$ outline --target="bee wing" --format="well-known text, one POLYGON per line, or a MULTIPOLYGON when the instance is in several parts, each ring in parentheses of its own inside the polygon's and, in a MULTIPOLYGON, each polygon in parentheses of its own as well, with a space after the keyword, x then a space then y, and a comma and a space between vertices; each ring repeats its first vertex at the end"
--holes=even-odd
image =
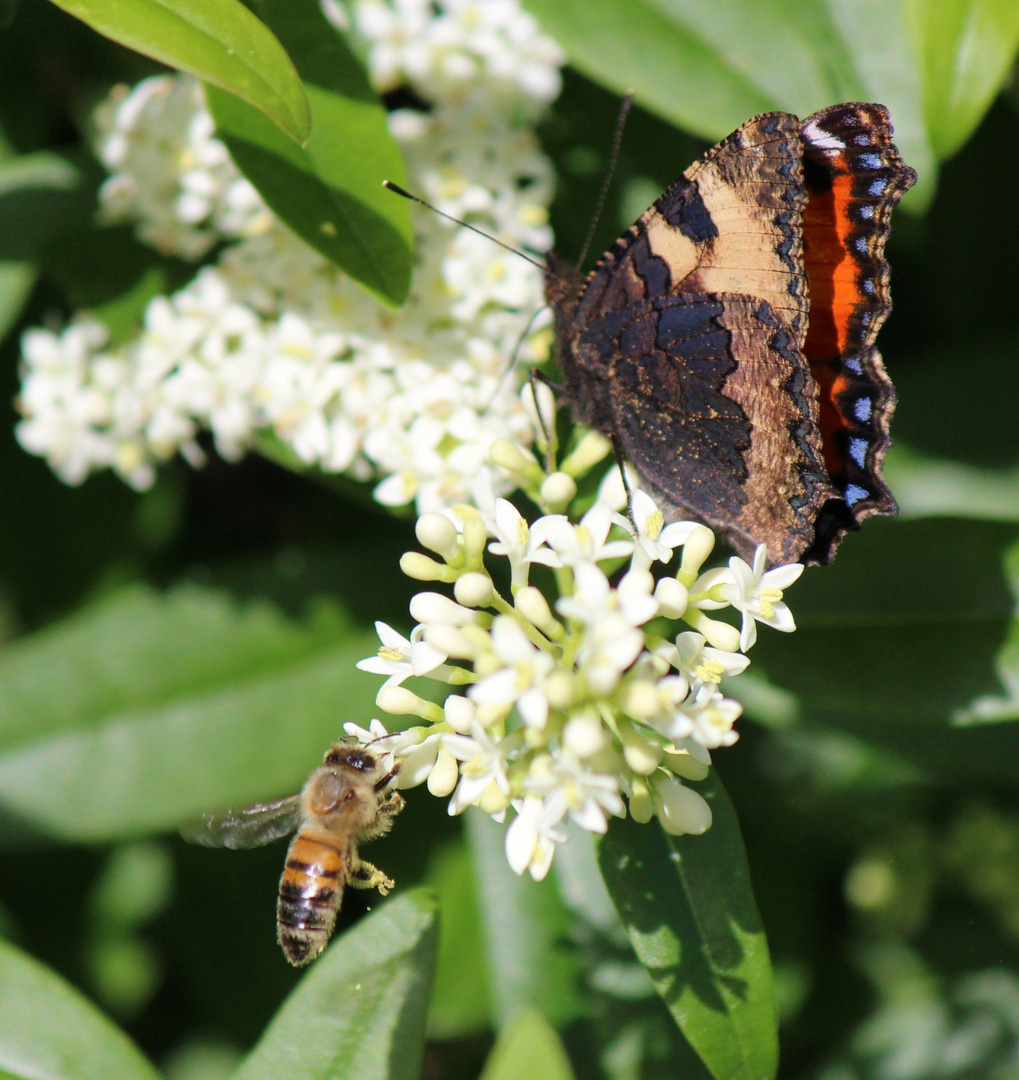
POLYGON ((233 849, 252 847, 269 843, 294 831, 301 820, 300 796, 295 794, 269 803, 258 804, 239 810, 228 809, 223 811, 206 813, 197 821, 180 826, 180 834, 189 842, 209 847, 223 847, 233 849))

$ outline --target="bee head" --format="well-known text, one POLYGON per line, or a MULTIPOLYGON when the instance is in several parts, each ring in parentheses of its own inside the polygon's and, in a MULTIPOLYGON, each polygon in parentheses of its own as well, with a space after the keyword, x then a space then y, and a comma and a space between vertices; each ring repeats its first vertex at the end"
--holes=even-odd
POLYGON ((377 768, 377 760, 374 755, 358 745, 335 744, 325 755, 324 762, 325 766, 342 766, 364 772, 370 772, 377 768))

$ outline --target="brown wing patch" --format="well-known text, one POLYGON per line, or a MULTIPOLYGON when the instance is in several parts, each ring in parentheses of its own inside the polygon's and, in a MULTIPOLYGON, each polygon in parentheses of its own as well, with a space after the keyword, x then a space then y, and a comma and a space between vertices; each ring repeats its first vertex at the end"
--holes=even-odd
POLYGON ((612 424, 625 452, 671 519, 693 517, 724 533, 739 553, 750 560, 758 543, 766 544, 770 563, 796 561, 814 542, 814 521, 822 505, 835 495, 821 461, 817 422, 817 387, 789 329, 764 301, 742 296, 687 295, 657 299, 649 305, 636 305, 590 325, 584 341, 599 355, 611 354, 612 424))

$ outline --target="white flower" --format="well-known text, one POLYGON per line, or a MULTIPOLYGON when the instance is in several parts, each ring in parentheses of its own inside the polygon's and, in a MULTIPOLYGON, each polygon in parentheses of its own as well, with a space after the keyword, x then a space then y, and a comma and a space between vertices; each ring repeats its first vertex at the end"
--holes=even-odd
POLYGON ((608 540, 609 531, 615 519, 610 507, 603 502, 596 502, 583 517, 578 525, 573 525, 567 518, 560 516, 550 521, 545 534, 548 545, 559 557, 561 565, 574 567, 582 562, 593 563, 625 557, 633 552, 633 543, 628 540, 608 540))
POLYGON ((689 681, 695 693, 701 686, 708 685, 715 689, 723 676, 732 676, 743 672, 750 663, 749 658, 739 653, 728 652, 708 646, 704 637, 700 633, 689 631, 677 635, 674 649, 666 645, 657 651, 689 681))
POLYGON ((552 755, 545 755, 535 760, 525 782, 525 788, 529 793, 544 795, 547 820, 554 824, 567 814, 578 825, 587 831, 603 834, 608 828, 606 814, 622 817, 626 813, 620 793, 618 776, 598 773, 567 752, 561 751, 552 755))
POLYGON ((509 761, 519 748, 520 738, 513 736, 500 739, 475 722, 472 727, 470 736, 455 734, 443 735, 442 746, 462 763, 460 781, 449 804, 448 811, 450 815, 458 815, 470 805, 483 803, 488 795, 504 811, 509 802, 511 789, 508 774, 509 761))
POLYGON ((410 641, 403 637, 384 622, 376 621, 375 627, 382 644, 376 656, 359 661, 356 666, 360 670, 389 676, 382 688, 402 684, 408 677, 424 675, 437 670, 447 659, 447 655, 423 639, 424 626, 418 625, 413 629, 410 641))
POLYGON ((586 681, 598 693, 608 693, 616 684, 620 676, 636 659, 644 646, 644 634, 638 627, 655 615, 658 604, 645 588, 648 584, 641 573, 634 577, 626 574, 618 589, 613 589, 604 573, 594 564, 582 563, 575 568, 575 594, 557 601, 556 607, 561 614, 582 624, 584 628, 582 641, 578 653, 579 666, 586 681))
POLYGON ((544 880, 552 863, 556 843, 564 843, 567 838, 565 833, 555 828, 562 816, 557 810, 549 812, 545 800, 539 797, 529 797, 521 800, 514 800, 513 805, 517 813, 506 832, 505 847, 508 864, 519 875, 528 870, 535 881, 544 880))
POLYGON ((509 616, 501 616, 495 620, 491 630, 492 642, 496 655, 505 666, 487 676, 468 690, 468 697, 476 704, 509 711, 514 705, 525 724, 536 729, 543 729, 548 719, 549 705, 544 682, 555 666, 553 657, 532 643, 515 620, 509 616))
POLYGON ((682 545, 698 525, 692 522, 675 522, 665 526, 663 515, 649 494, 638 488, 633 491, 630 508, 637 531, 633 534, 633 525, 628 518, 618 514, 613 515, 613 521, 627 529, 634 537, 636 544, 634 551, 633 568, 647 569, 653 561, 670 562, 674 548, 682 545))
POLYGON ((739 646, 744 652, 755 644, 757 635, 756 622, 761 622, 783 632, 795 631, 795 622, 787 605, 782 601, 783 591, 796 581, 803 572, 804 566, 798 563, 789 564, 765 571, 767 552, 763 544, 756 549, 753 569, 737 556, 730 559, 729 565, 733 578, 732 584, 721 586, 720 592, 730 604, 742 613, 743 617, 739 646))
POLYGON ((549 531, 569 522, 561 515, 539 518, 531 527, 512 503, 504 499, 496 499, 494 529, 497 540, 490 544, 488 550, 493 554, 506 556, 510 561, 513 586, 518 587, 527 584, 530 562, 536 562, 552 566, 560 565, 558 557, 544 545, 549 531))

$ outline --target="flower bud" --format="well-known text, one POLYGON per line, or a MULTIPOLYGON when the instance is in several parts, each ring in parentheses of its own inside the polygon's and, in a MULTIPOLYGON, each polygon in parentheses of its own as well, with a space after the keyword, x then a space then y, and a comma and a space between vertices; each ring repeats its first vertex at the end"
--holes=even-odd
POLYGON ((432 795, 442 798, 451 794, 455 787, 459 776, 459 769, 457 760, 447 749, 440 749, 435 764, 428 775, 427 788, 432 795))
POLYGON ((709 766, 697 760, 687 753, 673 754, 667 753, 663 759, 662 764, 672 772, 681 778, 694 781, 700 781, 706 778, 709 773, 709 766))
POLYGON ((579 759, 583 760, 589 758, 603 749, 607 742, 606 732, 600 720, 593 713, 585 712, 572 717, 568 720, 563 729, 562 740, 565 749, 579 759))
POLYGON ((550 707, 557 710, 564 711, 568 709, 576 702, 578 693, 577 678, 573 672, 562 670, 554 670, 545 681, 545 691, 550 707))
POLYGON ((448 567, 419 552, 405 552, 400 559, 400 569, 406 576, 415 580, 426 581, 448 581, 450 572, 448 567))
POLYGON ((475 571, 470 571, 460 576, 454 586, 454 596, 459 603, 468 608, 476 608, 488 606, 493 597, 493 585, 491 579, 487 574, 475 571))
POLYGON ((632 819, 641 824, 647 824, 654 815, 654 805, 647 784, 639 778, 634 778, 632 785, 632 792, 628 798, 629 812, 632 819))
POLYGON ((707 641, 712 647, 729 652, 739 651, 740 633, 739 629, 721 621, 712 619, 699 610, 689 608, 682 617, 694 629, 702 634, 707 641))
POLYGON ((631 727, 621 728, 621 734, 623 745, 623 755, 627 765, 631 770, 639 775, 648 776, 656 770, 663 756, 663 748, 657 740, 640 735, 631 727))
POLYGON ((564 633, 563 625, 553 616, 546 599, 538 588, 531 586, 524 586, 517 591, 514 597, 514 603, 518 612, 544 634, 554 640, 561 639, 564 633))
POLYGON ((450 695, 445 701, 443 706, 446 723, 457 733, 465 735, 470 734, 472 723, 476 715, 476 707, 470 699, 463 695, 450 695))
POLYGON ((684 545, 679 575, 684 584, 689 585, 695 580, 704 562, 712 552, 715 542, 715 537, 711 530, 704 526, 699 526, 691 532, 684 545))
POLYGON ((624 684, 621 691, 620 705, 625 712, 636 719, 647 720, 661 712, 661 701, 656 684, 649 680, 630 678, 624 684))
POLYGON ((599 432, 591 430, 583 436, 572 453, 568 455, 560 464, 560 470, 573 477, 577 477, 585 473, 612 451, 611 441, 599 432))
POLYGON ((518 445, 505 439, 496 439, 489 448, 489 458, 492 463, 511 473, 518 474, 535 486, 539 486, 544 478, 544 472, 534 459, 526 455, 518 445))
POLYGON ((443 557, 447 562, 453 560, 459 553, 458 534, 455 526, 445 515, 437 513, 425 513, 416 522, 415 533, 418 540, 423 546, 443 557))
POLYGON ((510 796, 499 787, 495 782, 491 781, 484 790, 477 804, 484 812, 490 815, 496 815, 504 812, 510 804, 510 796))
POLYGON ((467 626, 475 620, 474 612, 456 603, 442 594, 433 592, 424 592, 415 595, 412 599, 409 608, 412 617, 418 622, 424 624, 442 624, 454 626, 467 626))
POLYGON ((654 596, 659 605, 659 613, 669 619, 677 619, 682 618, 687 608, 688 598, 688 588, 675 578, 667 577, 659 580, 655 588, 654 596))
POLYGON ((439 623, 434 623, 425 627, 423 631, 423 637, 426 642, 443 653, 448 657, 467 660, 474 660, 481 651, 478 647, 464 631, 459 628, 439 623))
POLYGON ((402 686, 390 686, 381 688, 376 698, 376 703, 380 709, 394 715, 415 715, 431 722, 438 722, 445 718, 439 706, 420 697, 402 686))
POLYGON ((690 788, 685 786, 679 780, 663 779, 654 786, 653 795, 655 807, 663 828, 672 835, 701 835, 712 825, 712 814, 710 806, 701 796, 690 788))
POLYGON ((488 537, 488 532, 483 520, 480 516, 471 516, 464 521, 463 534, 464 552, 467 565, 472 568, 481 566, 488 537))
POLYGON ((575 481, 566 472, 558 471, 549 475, 542 484, 540 490, 541 501, 550 513, 559 513, 563 512, 578 492, 575 481))

